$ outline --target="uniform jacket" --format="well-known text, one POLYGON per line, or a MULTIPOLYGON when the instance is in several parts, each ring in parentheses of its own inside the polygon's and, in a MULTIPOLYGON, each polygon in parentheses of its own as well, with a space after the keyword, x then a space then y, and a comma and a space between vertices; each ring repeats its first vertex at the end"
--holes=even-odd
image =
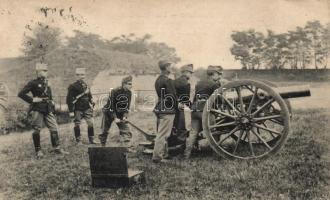
POLYGON ((131 91, 126 89, 121 86, 120 87, 113 89, 110 94, 106 104, 103 108, 103 111, 111 114, 115 114, 117 118, 123 119, 121 118, 128 114, 130 108, 132 92, 131 91))
POLYGON ((164 75, 160 75, 156 80, 155 85, 155 89, 158 97, 158 101, 153 111, 157 114, 175 114, 177 110, 177 97, 175 88, 173 80, 164 75))
POLYGON ((50 86, 48 86, 47 80, 44 78, 39 77, 39 78, 33 80, 27 83, 23 88, 18 94, 18 98, 19 97, 31 105, 30 110, 33 111, 38 111, 44 113, 52 112, 54 110, 51 110, 51 106, 53 106, 52 101, 52 92, 50 86), (40 102, 33 103, 33 97, 37 97, 46 99, 44 101, 40 102), (32 97, 27 94, 30 92, 32 93, 32 97))
POLYGON ((195 87, 195 93, 192 108, 193 111, 197 111, 202 112, 204 108, 206 100, 210 97, 215 90, 221 86, 220 82, 214 81, 215 80, 211 80, 207 79, 209 80, 202 80, 197 83, 195 87))
POLYGON ((93 104, 92 95, 88 88, 88 92, 82 96, 77 100, 75 104, 73 102, 76 98, 79 95, 85 92, 88 87, 86 83, 84 81, 80 80, 78 80, 70 85, 68 88, 68 92, 66 101, 68 106, 69 111, 72 112, 76 110, 80 111, 84 111, 90 108, 92 108, 91 107, 92 102, 93 104))
POLYGON ((189 82, 187 81, 189 80, 186 76, 182 75, 174 81, 176 92, 178 98, 178 102, 186 104, 188 106, 190 106, 190 94, 191 86, 189 82))

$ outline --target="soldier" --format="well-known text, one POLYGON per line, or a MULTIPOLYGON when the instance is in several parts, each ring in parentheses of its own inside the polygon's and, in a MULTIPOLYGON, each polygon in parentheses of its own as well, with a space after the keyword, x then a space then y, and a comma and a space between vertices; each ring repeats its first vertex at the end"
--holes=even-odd
POLYGON ((88 86, 84 80, 85 78, 86 72, 85 68, 76 68, 76 73, 77 81, 71 84, 68 88, 68 92, 66 101, 67 103, 70 114, 70 117, 74 117, 74 133, 77 144, 81 143, 81 136, 80 129, 81 119, 85 119, 88 129, 88 138, 90 144, 97 144, 94 140, 93 112, 94 102, 93 103, 92 95, 88 86))
POLYGON ((189 107, 190 107, 191 102, 190 101, 190 93, 191 87, 189 81, 193 73, 193 64, 188 64, 183 66, 182 66, 180 70, 181 72, 181 76, 177 78, 174 82, 179 105, 178 104, 178 109, 175 116, 174 123, 175 130, 176 132, 174 136, 173 131, 171 136, 168 140, 168 145, 172 147, 171 143, 174 143, 174 145, 183 144, 185 145, 187 136, 187 131, 185 123, 184 106, 185 105, 189 107))
POLYGON ((101 128, 102 128, 102 134, 98 135, 102 146, 106 145, 107 138, 109 133, 108 132, 111 127, 112 122, 115 121, 120 131, 121 142, 126 143, 126 146, 130 147, 129 143, 132 137, 132 134, 127 123, 127 119, 130 107, 131 100, 132 94, 131 90, 132 88, 132 76, 129 76, 122 79, 122 86, 118 87, 111 91, 108 100, 106 104, 103 108, 103 116, 101 128))
POLYGON ((202 131, 202 115, 205 104, 207 100, 212 94, 215 90, 221 86, 220 81, 220 80, 222 76, 223 70, 221 66, 208 66, 207 71, 207 80, 202 80, 197 83, 195 87, 195 94, 192 106, 191 121, 191 129, 188 139, 187 137, 186 148, 184 154, 185 158, 190 158, 191 152, 193 148, 194 145, 196 144, 197 140, 198 133, 202 131))
POLYGON ((155 107, 154 111, 157 117, 157 137, 156 135, 152 160, 156 163, 161 162, 166 162, 169 157, 166 147, 166 139, 170 136, 174 121, 175 115, 177 111, 177 97, 173 80, 168 77, 171 72, 172 63, 164 61, 160 61, 158 64, 161 71, 161 73, 157 79, 156 78, 155 87, 158 97, 158 101, 155 107))
POLYGON ((18 93, 18 97, 30 104, 30 111, 32 126, 34 130, 32 136, 37 158, 42 158, 44 155, 41 150, 40 139, 40 131, 44 122, 50 131, 51 141, 55 153, 62 154, 69 154, 65 151, 60 148, 58 132, 58 126, 55 117, 53 113, 55 109, 54 106, 51 89, 49 85, 48 86, 47 75, 48 70, 46 64, 38 63, 36 66, 37 78, 27 83, 27 85, 18 93), (26 94, 30 92, 32 93, 32 97, 26 94))

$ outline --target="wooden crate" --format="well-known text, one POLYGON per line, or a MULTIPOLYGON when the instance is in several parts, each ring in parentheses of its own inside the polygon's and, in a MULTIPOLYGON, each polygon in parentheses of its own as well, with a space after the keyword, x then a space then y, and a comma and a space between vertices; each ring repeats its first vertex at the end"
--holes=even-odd
POLYGON ((129 169, 127 163, 127 148, 123 147, 89 147, 88 150, 90 162, 90 167, 93 187, 106 187, 111 188, 128 187, 134 184, 145 184, 145 176, 143 171, 129 169))

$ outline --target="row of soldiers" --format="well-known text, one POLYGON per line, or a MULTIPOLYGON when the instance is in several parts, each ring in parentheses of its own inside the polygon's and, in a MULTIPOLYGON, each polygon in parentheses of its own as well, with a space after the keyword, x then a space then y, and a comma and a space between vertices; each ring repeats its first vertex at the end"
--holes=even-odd
POLYGON ((161 73, 155 83, 155 87, 158 97, 158 101, 154 110, 157 117, 157 134, 152 158, 153 162, 167 162, 170 157, 168 150, 166 147, 168 143, 167 139, 169 139, 173 133, 173 126, 177 131, 177 138, 186 141, 184 156, 185 158, 189 158, 194 147, 197 142, 198 135, 202 130, 202 113, 207 100, 217 88, 221 86, 220 80, 222 76, 223 70, 221 66, 208 66, 206 73, 207 73, 207 79, 198 81, 195 87, 195 93, 192 102, 190 99, 190 94, 191 86, 188 80, 192 77, 193 71, 193 64, 185 65, 181 67, 181 76, 173 81, 169 76, 173 68, 173 63, 164 61, 160 61, 159 66, 161 73), (187 133, 185 124, 184 111, 184 106, 188 106, 191 110, 191 129, 189 133, 189 137, 185 138, 187 133))
MULTIPOLYGON (((154 111, 157 117, 157 133, 152 161, 157 162, 161 162, 166 161, 169 157, 166 146, 167 144, 167 139, 171 136, 173 127, 178 130, 178 138, 186 139, 186 129, 184 115, 184 106, 190 107, 192 111, 191 122, 192 129, 186 145, 185 153, 185 157, 189 158, 193 147, 196 142, 197 136, 202 128, 202 113, 205 102, 215 89, 220 87, 220 80, 222 72, 221 66, 209 66, 207 70, 208 79, 200 81, 196 84, 193 102, 190 99, 190 93, 191 87, 189 81, 193 73, 193 65, 189 64, 181 67, 181 76, 173 81, 169 76, 173 68, 173 63, 164 61, 160 61, 159 66, 161 73, 155 83, 155 87, 158 97, 158 101, 155 107, 154 111)), ((40 139, 40 131, 44 123, 50 131, 51 141, 55 153, 64 154, 69 154, 61 148, 59 140, 58 127, 54 113, 55 109, 51 89, 48 84, 47 77, 48 68, 46 64, 38 63, 36 66, 37 78, 27 83, 19 93, 18 96, 30 104, 31 125, 34 130, 32 136, 37 158, 42 158, 44 155, 41 150, 40 139), (27 94, 31 92, 32 97, 27 94)), ((132 95, 132 75, 122 79, 121 86, 112 90, 107 101, 102 110, 103 112, 102 125, 101 123, 102 132, 98 137, 102 146, 106 145, 110 127, 114 121, 120 130, 120 141, 130 148, 130 140, 132 137, 127 121, 132 95)), ((74 134, 77 145, 81 143, 80 123, 82 119, 86 120, 89 144, 97 144, 94 137, 93 109, 95 104, 90 90, 85 81, 86 72, 84 68, 77 68, 76 73, 77 81, 68 86, 67 103, 70 114, 74 119, 74 134)))

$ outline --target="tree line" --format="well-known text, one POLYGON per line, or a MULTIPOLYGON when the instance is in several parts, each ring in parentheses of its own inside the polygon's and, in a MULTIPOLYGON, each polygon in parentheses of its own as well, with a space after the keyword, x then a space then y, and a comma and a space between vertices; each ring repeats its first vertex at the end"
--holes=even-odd
POLYGON ((86 49, 95 50, 99 49, 104 50, 124 52, 143 55, 155 60, 165 59, 176 63, 181 60, 176 53, 176 49, 167 45, 166 43, 160 42, 155 42, 151 41, 153 35, 146 34, 141 37, 137 37, 134 33, 126 34, 128 35, 123 34, 120 36, 115 37, 109 40, 103 38, 97 34, 83 32, 79 30, 74 30, 74 36, 70 37, 62 37, 62 29, 55 27, 51 27, 45 24, 39 23, 28 33, 23 36, 22 51, 25 57, 42 60, 47 54, 57 49, 64 47, 78 49, 86 49))
POLYGON ((235 31, 230 35, 234 43, 230 49, 231 53, 241 64, 243 69, 297 69, 316 68, 314 69, 327 68, 330 49, 330 23, 324 25, 317 21, 308 21, 304 27, 297 27, 293 30, 283 33, 276 34, 273 30, 267 30, 266 35, 253 29, 245 31, 235 31))

